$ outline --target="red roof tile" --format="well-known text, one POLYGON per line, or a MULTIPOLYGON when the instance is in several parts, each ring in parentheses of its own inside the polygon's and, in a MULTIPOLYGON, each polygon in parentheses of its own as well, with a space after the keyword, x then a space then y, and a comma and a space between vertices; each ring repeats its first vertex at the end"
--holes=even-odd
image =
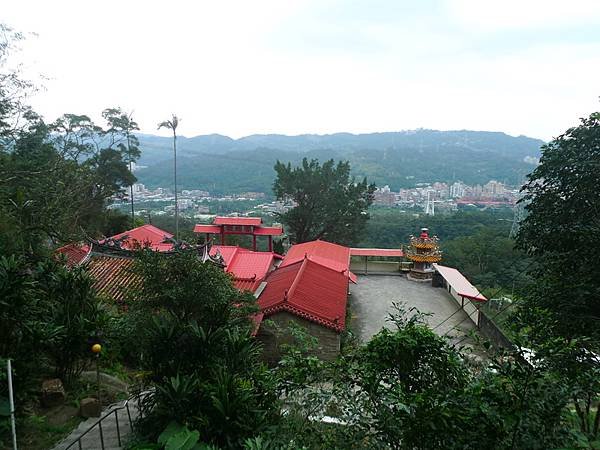
POLYGON ((217 216, 213 221, 213 225, 247 225, 260 226, 262 223, 262 219, 258 217, 229 217, 217 216))
POLYGON ((172 238, 173 234, 160 229, 152 225, 147 224, 124 232, 111 237, 111 239, 117 240, 127 236, 127 239, 123 243, 123 248, 130 249, 134 249, 137 247, 149 247, 157 251, 168 251, 172 249, 172 243, 163 243, 164 240, 172 238))
POLYGON ((358 277, 353 272, 349 271, 348 274, 348 276, 351 282, 355 284, 357 284, 358 280, 358 277))
POLYGON ((270 252, 257 252, 234 246, 227 246, 215 245, 211 247, 210 254, 212 257, 218 252, 224 259, 226 266, 226 272, 231 273, 234 278, 234 283, 239 290, 249 290, 254 292, 260 283, 269 272, 273 264, 275 258, 275 254, 270 252))
POLYGON ((229 265, 237 252, 241 247, 237 246, 217 245, 213 245, 210 249, 210 256, 214 256, 218 253, 222 256, 224 260, 226 265, 229 265))
POLYGON ((196 233, 205 233, 218 234, 222 231, 220 226, 203 224, 196 224, 193 231, 196 233))
POLYGON ((320 258, 319 263, 327 265, 337 270, 343 268, 348 269, 350 256, 350 248, 320 240, 312 241, 293 245, 286 254, 282 263, 282 266, 288 265, 304 259, 306 255, 320 258))
POLYGON ((247 279, 234 278, 234 287, 240 291, 249 291, 254 293, 261 283, 263 279, 257 279, 253 278, 247 279))
POLYGON ((101 255, 92 255, 89 261, 86 265, 88 272, 94 279, 94 287, 99 294, 118 302, 124 300, 126 296, 126 288, 135 287, 141 283, 141 277, 132 272, 134 259, 101 255))
POLYGON ((312 260, 322 265, 347 275, 353 283, 357 283, 357 277, 349 270, 350 258, 350 248, 320 240, 316 240, 300 244, 296 244, 291 247, 285 256, 281 265, 284 266, 292 264, 302 259, 307 255, 312 260))
MULTIPOLYGON (((238 230, 241 234, 252 234, 258 236, 278 236, 283 234, 283 226, 262 226, 262 219, 258 217, 226 217, 218 216, 214 219, 212 224, 197 224, 194 228, 194 232, 199 233, 219 234, 223 231, 225 226, 250 226, 254 228, 250 229, 238 230)), ((235 231, 227 230, 227 232, 235 234, 235 231)))
POLYGON ((71 267, 79 264, 83 261, 90 251, 91 247, 87 244, 83 244, 71 243, 59 248, 55 252, 56 254, 63 255, 66 259, 66 263, 68 267, 71 267))
POLYGON ((348 285, 348 276, 343 274, 338 271, 322 265, 308 257, 284 267, 280 267, 271 273, 266 279, 267 285, 259 297, 258 302, 262 312, 267 316, 280 311, 286 311, 335 330, 342 331, 345 325, 348 285))
POLYGON ((266 227, 263 226, 259 227, 254 230, 254 234, 258 236, 263 235, 274 236, 278 236, 283 234, 283 228, 281 227, 266 227))

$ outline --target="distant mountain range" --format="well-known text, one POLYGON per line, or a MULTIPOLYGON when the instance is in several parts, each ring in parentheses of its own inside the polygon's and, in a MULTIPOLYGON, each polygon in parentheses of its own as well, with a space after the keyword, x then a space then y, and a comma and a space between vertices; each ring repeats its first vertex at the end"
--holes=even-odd
MULTIPOLYGON (((388 184, 394 190, 404 187, 411 187, 418 183, 463 181, 468 184, 484 183, 492 179, 518 185, 533 168, 540 155, 540 148, 544 141, 523 136, 514 137, 500 132, 415 130, 411 131, 362 134, 339 133, 327 135, 306 134, 297 136, 274 135, 253 135, 237 139, 215 134, 188 138, 178 137, 178 183, 182 189, 202 189, 219 194, 253 191, 270 193, 275 174, 273 168, 275 160, 297 163, 304 157, 317 158, 322 161, 331 158, 349 160, 354 174, 358 177, 367 176, 369 180, 381 185, 388 184)), ((139 181, 150 187, 172 186, 172 138, 141 134, 139 136, 142 154, 138 164, 149 166, 136 172, 139 181)))

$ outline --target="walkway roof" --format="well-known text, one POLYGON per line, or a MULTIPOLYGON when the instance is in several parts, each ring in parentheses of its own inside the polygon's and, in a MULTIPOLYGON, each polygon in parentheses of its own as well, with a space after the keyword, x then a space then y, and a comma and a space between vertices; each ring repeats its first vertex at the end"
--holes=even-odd
POLYGON ((402 249, 389 249, 367 248, 350 248, 350 256, 368 256, 391 257, 403 257, 404 255, 402 249))
POLYGON ((478 289, 474 286, 456 269, 434 263, 433 267, 457 293, 459 296, 471 299, 476 301, 483 302, 487 301, 487 298, 480 293, 478 289))
POLYGON ((262 219, 259 217, 231 217, 217 216, 213 221, 213 225, 241 225, 260 226, 262 223, 262 219))

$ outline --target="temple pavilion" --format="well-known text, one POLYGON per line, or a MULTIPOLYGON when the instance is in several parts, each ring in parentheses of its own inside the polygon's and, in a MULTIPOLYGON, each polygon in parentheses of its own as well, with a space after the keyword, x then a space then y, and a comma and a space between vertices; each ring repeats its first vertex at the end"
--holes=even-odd
POLYGON ((268 239, 268 251, 273 252, 273 237, 283 235, 283 229, 281 225, 275 226, 265 226, 260 217, 225 217, 217 216, 214 220, 212 224, 197 224, 194 228, 194 233, 206 234, 206 241, 209 241, 211 235, 220 235, 220 245, 225 245, 226 235, 248 235, 252 236, 252 250, 257 251, 257 237, 266 236, 268 239))
POLYGON ((437 236, 430 237, 428 228, 422 228, 419 237, 411 236, 410 239, 409 248, 405 255, 413 264, 407 278, 417 281, 426 280, 431 280, 435 271, 433 264, 441 261, 442 257, 437 236))

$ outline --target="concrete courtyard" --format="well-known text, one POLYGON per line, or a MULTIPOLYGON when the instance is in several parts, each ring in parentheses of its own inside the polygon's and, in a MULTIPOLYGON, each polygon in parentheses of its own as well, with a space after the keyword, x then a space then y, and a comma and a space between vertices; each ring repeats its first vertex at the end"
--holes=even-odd
MULTIPOLYGON (((393 325, 386 320, 393 311, 392 303, 404 303, 406 309, 417 308, 420 312, 432 315, 426 317, 426 321, 436 334, 449 336, 451 343, 456 343, 464 338, 468 333, 476 328, 474 323, 463 310, 458 311, 459 305, 445 289, 432 287, 430 283, 421 283, 408 280, 404 275, 364 275, 358 276, 358 283, 350 288, 351 294, 349 298, 352 315, 352 329, 358 336, 361 342, 366 342, 384 327, 392 329, 393 325), (449 320, 443 321, 452 315, 449 320)), ((475 353, 480 353, 480 349, 474 347, 473 339, 469 337, 460 342, 460 346, 471 347, 475 353)))

